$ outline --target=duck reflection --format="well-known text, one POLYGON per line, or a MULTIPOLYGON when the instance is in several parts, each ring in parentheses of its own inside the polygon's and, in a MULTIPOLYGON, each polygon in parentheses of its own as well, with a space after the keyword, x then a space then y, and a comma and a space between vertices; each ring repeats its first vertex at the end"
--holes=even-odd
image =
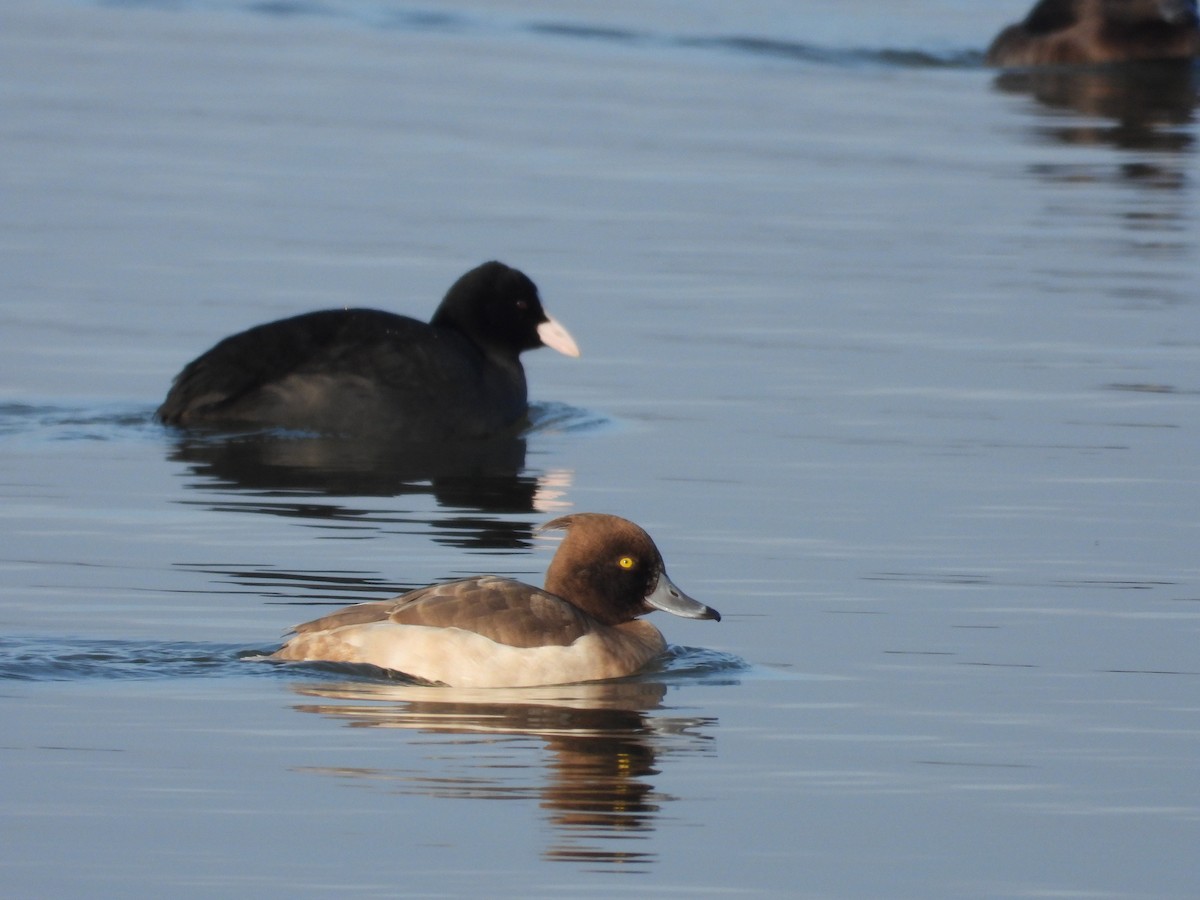
MULTIPOLYGON (((1197 69, 1192 62, 1175 60, 1092 67, 1062 67, 1003 72, 995 80, 997 90, 1030 95, 1037 102, 1028 124, 1034 143, 1051 146, 1046 159, 1031 163, 1026 170, 1034 180, 1056 189, 1045 219, 1059 241, 1068 228, 1093 225, 1086 218, 1109 217, 1122 235, 1118 252, 1164 274, 1167 261, 1183 266, 1195 247, 1187 235, 1194 231, 1196 213, 1190 185, 1194 179, 1194 122, 1198 93, 1197 69), (1064 148, 1091 147, 1111 153, 1059 152, 1064 148), (1092 186, 1119 188, 1114 194, 1086 190, 1092 186)), ((1121 304, 1172 306, 1195 299, 1187 277, 1106 279, 1104 290, 1121 304)))
POLYGON ((1196 64, 1188 60, 1167 60, 1092 67, 1054 67, 1000 72, 993 85, 1004 93, 1029 95, 1047 109, 1086 116, 1086 120, 1051 118, 1036 122, 1033 131, 1041 138, 1072 145, 1107 145, 1121 150, 1190 151, 1196 139, 1185 126, 1192 122, 1199 95, 1196 64))
POLYGON ((385 781, 395 792, 458 799, 536 799, 545 811, 554 837, 543 853, 545 859, 585 864, 625 872, 645 871, 656 855, 635 842, 651 838, 662 810, 674 798, 656 790, 653 782, 660 760, 673 755, 710 753, 715 718, 657 716, 668 686, 654 681, 627 681, 508 690, 476 690, 373 683, 307 684, 294 689, 318 702, 298 704, 296 710, 344 719, 350 727, 407 729, 426 735, 450 736, 453 744, 467 746, 487 742, 487 755, 469 754, 467 768, 452 772, 444 741, 439 743, 436 772, 424 773, 402 770, 336 768, 307 770, 344 777, 385 781), (525 759, 529 737, 538 739, 547 752, 545 769, 525 759), (513 739, 510 760, 497 762, 503 736, 513 739))
POLYGON ((521 437, 429 444, 407 444, 359 437, 313 436, 274 431, 235 435, 187 432, 175 435, 168 458, 185 465, 192 479, 187 486, 207 496, 203 504, 213 509, 313 519, 361 528, 406 521, 429 528, 436 541, 471 549, 513 549, 531 546, 533 530, 526 521, 507 521, 500 516, 561 512, 570 506, 563 499, 572 477, 570 471, 536 472, 525 469, 526 441, 521 437), (407 498, 409 509, 383 509, 364 503, 347 503, 345 498, 407 498), (435 511, 420 510, 431 498, 435 511))

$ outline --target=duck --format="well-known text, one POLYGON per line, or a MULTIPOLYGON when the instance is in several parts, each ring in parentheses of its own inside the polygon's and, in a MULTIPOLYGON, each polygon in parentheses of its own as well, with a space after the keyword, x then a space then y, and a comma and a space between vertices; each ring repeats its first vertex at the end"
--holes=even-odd
POLYGON ((356 308, 316 311, 262 324, 223 339, 180 371, 155 415, 164 425, 275 428, 344 435, 385 434, 420 441, 484 438, 516 432, 528 413, 527 379, 519 357, 524 351, 546 346, 572 358, 581 355, 577 344, 566 328, 544 311, 536 284, 522 272, 494 259, 469 270, 452 284, 428 323, 378 309, 356 308))
POLYGON ((1101 64, 1148 60, 1186 59, 1200 55, 1200 22, 1196 0, 1040 0, 1023 20, 1002 30, 987 49, 986 62, 995 67, 1023 67, 1048 65, 1101 64))
POLYGON ((295 627, 286 642, 267 658, 278 661, 365 664, 429 683, 463 688, 528 687, 619 679, 641 672, 667 649, 662 632, 639 617, 656 610, 691 619, 721 620, 718 611, 687 595, 669 579, 661 553, 649 535, 637 524, 613 514, 580 512, 556 518, 540 527, 566 531, 547 570, 544 590, 504 576, 480 575, 426 586, 387 600, 355 604, 295 627))

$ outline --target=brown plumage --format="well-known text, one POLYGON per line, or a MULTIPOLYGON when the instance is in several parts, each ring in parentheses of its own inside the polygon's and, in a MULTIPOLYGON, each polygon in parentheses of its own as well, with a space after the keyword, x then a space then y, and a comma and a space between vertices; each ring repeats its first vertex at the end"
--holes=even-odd
POLYGON ((719 613, 682 593, 668 578, 661 555, 648 534, 632 522, 610 515, 583 513, 558 518, 543 527, 568 530, 547 572, 545 590, 508 578, 484 575, 421 588, 390 600, 354 605, 296 627, 294 636, 273 655, 273 659, 366 663, 432 682, 474 687, 552 684, 620 677, 637 672, 666 648, 660 631, 637 617, 657 609, 692 618, 720 619, 719 613))
POLYGON ((386 622, 396 625, 415 625, 433 628, 460 628, 482 635, 493 641, 523 648, 548 645, 567 646, 587 632, 592 624, 585 613, 551 593, 509 578, 486 575, 437 584, 418 589, 391 600, 353 605, 316 620, 296 626, 294 632, 299 635, 327 632, 352 625, 386 622), (528 618, 537 619, 537 631, 522 628, 528 618))
POLYGON ((1200 55, 1200 23, 1195 0, 1040 0, 1024 19, 1002 30, 987 51, 986 60, 989 65, 1001 67, 1020 67, 1050 65, 1095 64, 1185 58, 1200 55))

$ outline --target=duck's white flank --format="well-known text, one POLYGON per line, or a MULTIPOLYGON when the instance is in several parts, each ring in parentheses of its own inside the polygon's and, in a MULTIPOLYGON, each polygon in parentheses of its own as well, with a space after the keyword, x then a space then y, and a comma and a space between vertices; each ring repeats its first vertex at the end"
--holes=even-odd
POLYGON ((638 671, 667 648, 664 638, 656 627, 640 619, 590 632, 569 645, 519 648, 500 643, 476 633, 458 628, 397 625, 387 621, 347 626, 327 631, 298 634, 276 655, 275 659, 314 660, 374 665, 424 680, 459 687, 518 687, 579 682, 623 677, 638 671))

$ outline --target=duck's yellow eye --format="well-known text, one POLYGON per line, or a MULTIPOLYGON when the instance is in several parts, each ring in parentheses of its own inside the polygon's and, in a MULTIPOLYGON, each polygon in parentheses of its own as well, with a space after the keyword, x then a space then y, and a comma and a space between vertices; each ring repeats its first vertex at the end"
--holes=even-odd
POLYGON ((626 569, 632 569, 635 563, 633 558, 629 556, 624 556, 619 559, 618 563, 621 568, 626 569))

